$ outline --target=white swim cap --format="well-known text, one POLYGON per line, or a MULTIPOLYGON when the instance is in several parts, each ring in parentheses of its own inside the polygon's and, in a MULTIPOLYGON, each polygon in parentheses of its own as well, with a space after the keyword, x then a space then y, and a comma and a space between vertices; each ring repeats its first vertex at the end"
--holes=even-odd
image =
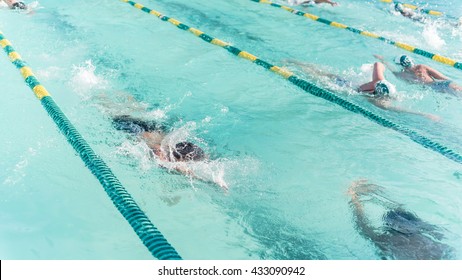
POLYGON ((400 64, 402 66, 406 68, 411 67, 414 65, 414 62, 411 57, 410 57, 406 55, 400 55, 394 59, 394 61, 396 64, 400 64))
POLYGON ((379 80, 375 85, 375 93, 378 95, 384 96, 394 94, 396 93, 396 89, 394 85, 389 82, 385 80, 379 80))

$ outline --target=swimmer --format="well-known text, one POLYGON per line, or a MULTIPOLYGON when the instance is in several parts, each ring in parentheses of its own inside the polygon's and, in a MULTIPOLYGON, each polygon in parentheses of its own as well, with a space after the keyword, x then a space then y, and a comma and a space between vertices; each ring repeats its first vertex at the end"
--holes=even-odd
MULTIPOLYGON (((405 113, 422 116, 434 121, 438 121, 440 117, 430 114, 413 111, 393 105, 392 100, 396 99, 397 93, 395 86, 386 80, 384 74, 385 68, 383 64, 379 62, 374 64, 372 79, 370 82, 363 84, 356 88, 351 81, 339 76, 322 70, 314 65, 307 63, 303 63, 292 60, 285 60, 285 62, 296 65, 305 73, 318 78, 323 77, 327 78, 338 86, 353 89, 359 92, 365 93, 368 101, 374 105, 382 109, 405 113)), ((330 84, 325 86, 331 86, 330 84)), ((336 90, 334 87, 332 90, 336 90)))
POLYGON ((394 10, 398 12, 403 16, 419 22, 424 23, 427 21, 427 18, 422 15, 422 14, 415 11, 410 8, 404 6, 403 4, 399 3, 395 3, 394 8, 394 10))
POLYGON ((27 5, 26 5, 22 2, 14 0, 0 0, 6 3, 10 9, 16 9, 25 10, 27 9, 27 5))
POLYGON ((328 0, 288 0, 288 4, 292 6, 303 5, 311 5, 316 4, 327 3, 331 5, 332 6, 337 6, 338 4, 339 3, 328 0))
POLYGON ((411 57, 405 55, 401 55, 395 58, 394 62, 402 67, 401 71, 392 66, 388 64, 382 56, 378 55, 373 55, 378 59, 388 66, 388 67, 392 72, 395 76, 410 83, 422 84, 431 88, 439 92, 445 93, 449 93, 455 95, 462 95, 462 87, 458 85, 453 82, 448 78, 438 71, 434 69, 429 66, 421 64, 415 64, 411 57))
POLYGON ((127 115, 120 115, 112 118, 113 123, 115 128, 118 130, 124 131, 137 136, 146 143, 148 147, 152 150, 153 154, 157 156, 160 161, 171 162, 175 162, 198 161, 205 160, 205 154, 203 150, 195 144, 188 142, 182 142, 178 143, 173 146, 162 147, 162 142, 166 135, 166 128, 154 122, 144 120, 127 115))
POLYGON ((428 223, 420 218, 415 214, 405 209, 402 205, 388 199, 383 194, 383 187, 373 184, 368 183, 367 180, 359 180, 351 185, 347 191, 351 199, 349 203, 352 209, 354 224, 361 235, 373 242, 379 251, 379 255, 383 259, 408 260, 437 260, 450 259, 454 257, 454 249, 448 245, 443 243, 444 236, 442 228, 428 223), (382 217, 382 225, 378 227, 373 227, 365 212, 364 203, 373 203, 386 209, 382 217))
POLYGON ((176 143, 171 143, 169 135, 173 132, 163 124, 130 115, 127 111, 134 113, 141 114, 146 113, 146 108, 143 104, 136 102, 133 96, 124 93, 120 93, 116 96, 118 101, 125 104, 113 104, 106 95, 99 96, 98 103, 103 106, 111 117, 112 123, 115 129, 126 132, 134 137, 138 140, 144 142, 149 149, 149 153, 151 157, 156 159, 159 165, 170 170, 174 170, 182 174, 199 180, 212 182, 216 184, 226 191, 228 187, 227 183, 219 176, 210 179, 206 178, 202 175, 195 174, 190 164, 194 162, 201 162, 208 163, 209 157, 201 147, 188 141, 179 141, 176 143))

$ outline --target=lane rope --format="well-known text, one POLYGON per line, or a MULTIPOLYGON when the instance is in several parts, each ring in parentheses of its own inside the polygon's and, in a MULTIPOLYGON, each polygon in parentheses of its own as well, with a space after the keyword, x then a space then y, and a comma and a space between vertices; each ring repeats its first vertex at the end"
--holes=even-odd
POLYGON ((415 47, 408 44, 396 41, 391 40, 371 32, 367 31, 363 31, 343 24, 318 17, 318 16, 294 9, 290 7, 275 3, 268 0, 249 0, 251 1, 263 4, 267 4, 273 7, 280 8, 289 12, 296 15, 305 17, 314 21, 338 28, 350 31, 357 34, 371 38, 375 38, 389 44, 413 53, 429 58, 433 60, 453 67, 457 69, 462 70, 462 63, 450 58, 437 54, 432 53, 415 47))
POLYGON ((330 91, 326 90, 298 77, 291 72, 283 68, 272 64, 260 59, 255 55, 239 49, 226 42, 208 35, 200 30, 186 25, 175 19, 162 14, 155 10, 148 8, 141 4, 127 0, 120 0, 144 12, 155 16, 161 20, 172 24, 182 30, 187 31, 207 42, 223 48, 229 52, 237 56, 248 60, 283 77, 306 92, 331 102, 340 106, 349 111, 362 115, 372 121, 384 127, 389 128, 409 137, 414 142, 426 148, 434 151, 462 165, 462 155, 426 137, 421 135, 414 131, 392 122, 372 112, 338 96, 330 91))
POLYGON ((75 150, 83 161, 85 165, 99 181, 115 206, 131 226, 143 243, 155 258, 163 260, 165 259, 174 260, 181 259, 175 249, 173 248, 140 208, 103 160, 93 150, 57 105, 47 90, 39 81, 33 73, 31 68, 27 64, 15 50, 10 41, 5 38, 4 34, 0 30, 0 45, 4 50, 11 62, 20 72, 25 82, 34 93, 67 140, 75 150))

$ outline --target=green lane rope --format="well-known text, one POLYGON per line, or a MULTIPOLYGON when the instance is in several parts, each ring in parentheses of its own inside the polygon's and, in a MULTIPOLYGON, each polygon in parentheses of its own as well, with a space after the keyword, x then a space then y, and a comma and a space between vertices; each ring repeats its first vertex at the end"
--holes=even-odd
POLYGON ((350 31, 357 34, 372 38, 376 38, 389 44, 400 48, 413 53, 426 57, 438 62, 451 66, 457 69, 462 70, 462 62, 458 62, 450 58, 428 52, 424 50, 417 48, 407 44, 391 40, 373 33, 366 31, 364 31, 344 25, 344 24, 324 19, 312 14, 306 13, 302 11, 296 10, 292 8, 272 2, 268 0, 251 0, 251 1, 269 5, 275 7, 283 9, 299 16, 303 16, 312 20, 326 24, 331 26, 350 31))
POLYGON ((394 130, 407 136, 413 141, 424 147, 434 151, 458 163, 462 164, 462 156, 448 148, 430 139, 400 125, 394 123, 372 112, 338 96, 330 91, 323 89, 313 84, 298 77, 289 71, 262 60, 254 55, 236 48, 228 43, 208 35, 197 29, 188 26, 173 18, 163 15, 159 12, 129 0, 120 0, 142 11, 155 16, 163 21, 167 21, 184 31, 188 31, 207 42, 221 47, 233 54, 251 61, 260 66, 273 72, 278 74, 287 79, 292 83, 302 89, 306 92, 336 104, 352 112, 362 115, 376 123, 383 126, 394 130))
POLYGON ((381 2, 388 3, 401 4, 405 7, 409 8, 413 10, 417 10, 420 12, 422 12, 431 15, 438 16, 442 16, 443 14, 442 12, 433 10, 424 9, 414 5, 400 2, 391 0, 380 0, 381 2))
POLYGON ((99 181, 117 209, 122 214, 151 253, 155 257, 159 259, 182 259, 175 250, 153 224, 122 185, 106 164, 92 149, 57 105, 43 85, 36 78, 31 69, 21 57, 14 49, 10 42, 5 38, 2 32, 0 32, 0 46, 4 49, 10 60, 20 72, 26 83, 34 93, 67 140, 72 146, 82 159, 86 166, 99 181))

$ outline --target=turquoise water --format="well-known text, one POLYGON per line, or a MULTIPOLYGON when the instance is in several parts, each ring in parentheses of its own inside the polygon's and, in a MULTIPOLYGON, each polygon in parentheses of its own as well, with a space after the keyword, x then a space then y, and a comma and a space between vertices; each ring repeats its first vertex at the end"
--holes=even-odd
MULTIPOLYGON (((0 29, 27 62, 64 112, 98 154, 104 159, 151 220, 185 259, 380 259, 377 249, 355 229, 346 189, 356 180, 364 178, 384 188, 388 198, 401 203, 423 219, 445 229, 445 243, 455 248, 455 258, 462 259, 462 209, 461 166, 399 134, 328 102, 308 94, 276 75, 119 1, 63 1, 41 0, 32 16, 0 9, 0 29), (174 139, 192 139, 211 155, 211 163, 191 166, 203 180, 226 182, 230 190, 226 192, 216 185, 169 172, 150 159, 145 146, 112 127, 108 114, 133 112, 133 107, 147 109, 136 112, 140 116, 168 123, 175 127, 174 139), (134 96, 138 102, 127 100, 127 94, 134 96)), ((0 255, 2 259, 152 259, 150 254, 112 204, 100 185, 71 148, 8 60, 0 59, 1 104, 0 203, 0 255)), ((374 54, 382 54, 388 59, 405 52, 390 45, 293 15, 283 10, 246 0, 220 1, 138 1, 278 66, 286 58, 322 65, 323 69, 345 76, 357 83, 368 81, 374 54)), ((320 6, 302 9, 319 16, 462 61, 462 31, 440 20, 423 25, 392 14, 385 3, 339 0, 341 7, 320 6)), ((399 81, 388 72, 387 77, 403 94, 398 104, 404 108, 440 115, 441 121, 436 123, 421 117, 384 111, 373 106, 360 96, 338 91, 356 103, 462 153, 460 114, 462 100, 399 81)), ((462 71, 415 55, 416 62, 429 64, 462 85, 462 71)), ((431 5, 456 17, 462 16, 461 1, 453 1, 445 5, 431 5)))

